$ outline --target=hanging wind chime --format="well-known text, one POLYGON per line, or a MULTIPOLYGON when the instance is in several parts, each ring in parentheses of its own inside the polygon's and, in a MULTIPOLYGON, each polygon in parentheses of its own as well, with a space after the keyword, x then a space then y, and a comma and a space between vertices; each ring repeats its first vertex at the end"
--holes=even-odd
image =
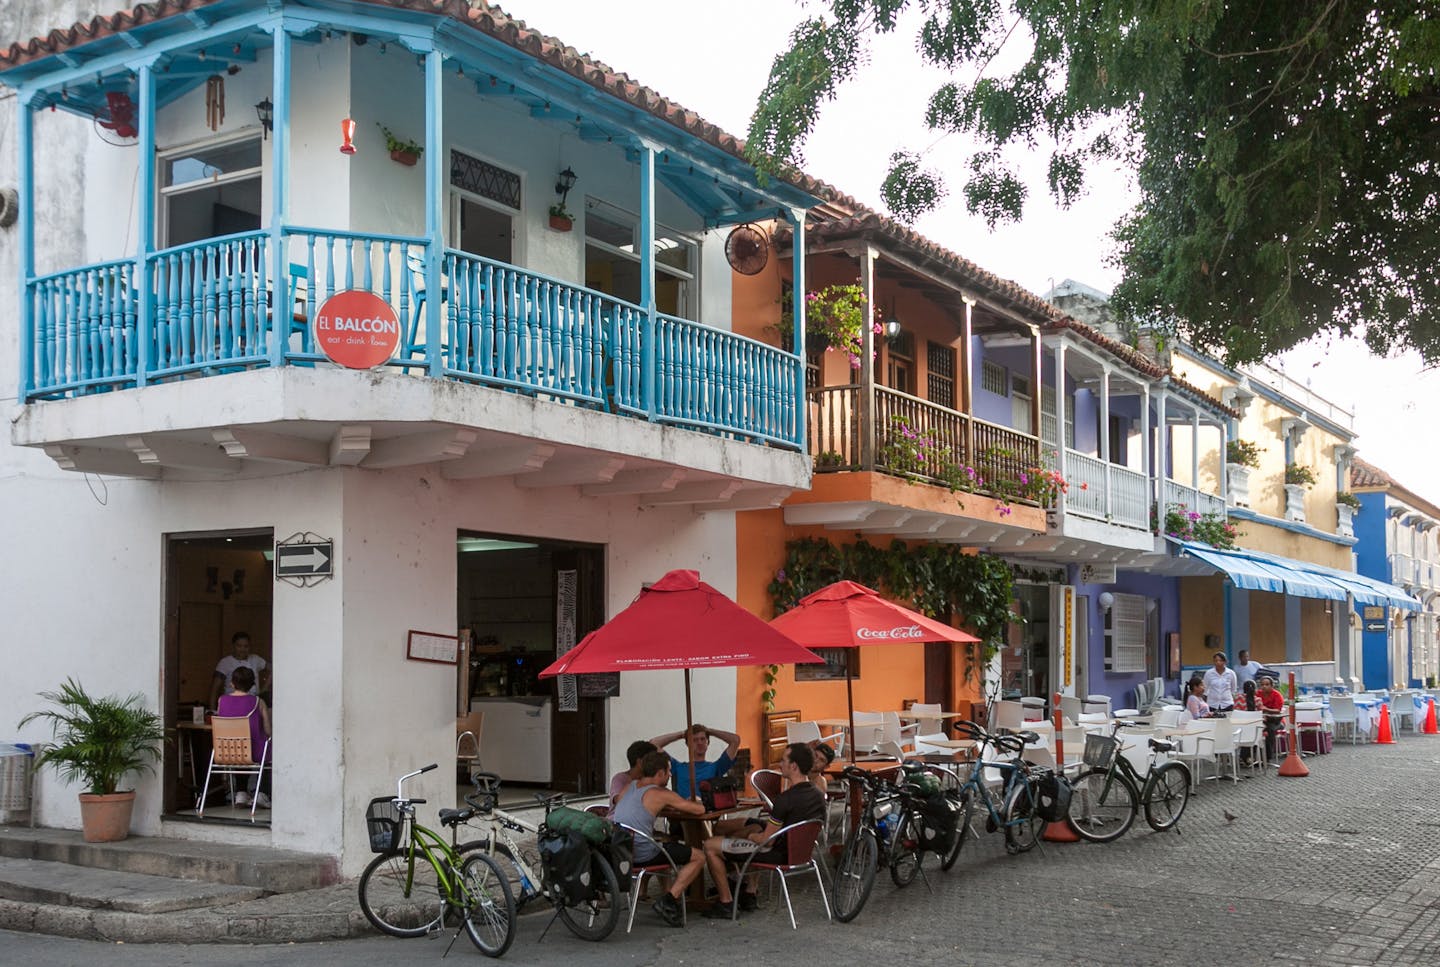
POLYGON ((209 77, 206 82, 206 124, 213 131, 217 131, 224 122, 225 106, 224 79, 222 75, 216 74, 209 77))

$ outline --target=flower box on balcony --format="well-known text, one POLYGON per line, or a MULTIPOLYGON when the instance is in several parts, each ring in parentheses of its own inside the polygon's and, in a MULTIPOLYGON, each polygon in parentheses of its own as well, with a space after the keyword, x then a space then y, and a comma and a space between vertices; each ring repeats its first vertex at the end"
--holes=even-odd
POLYGON ((1344 503, 1337 503, 1336 507, 1337 513, 1337 523, 1336 534, 1341 537, 1354 537, 1353 518, 1355 511, 1351 505, 1344 503))
POLYGON ((1228 502, 1231 506, 1250 507, 1249 483, 1251 468, 1243 464, 1233 463, 1225 463, 1226 477, 1226 490, 1228 502))
POLYGON ((1306 486, 1302 484, 1284 484, 1285 496, 1285 510, 1284 519, 1297 522, 1306 522, 1305 501, 1306 486))

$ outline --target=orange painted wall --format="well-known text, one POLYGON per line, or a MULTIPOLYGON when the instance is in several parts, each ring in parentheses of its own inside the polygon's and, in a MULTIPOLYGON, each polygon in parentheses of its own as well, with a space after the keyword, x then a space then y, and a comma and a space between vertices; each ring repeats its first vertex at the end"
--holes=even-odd
MULTIPOLYGON (((784 562, 785 542, 803 537, 825 537, 839 544, 844 536, 816 527, 786 526, 782 510, 737 512, 737 601, 752 612, 767 620, 774 617, 774 608, 766 588, 784 562)), ((860 650, 860 677, 853 681, 855 707, 859 710, 882 711, 900 709, 905 698, 923 699, 924 651, 923 645, 870 646, 860 650)), ((781 666, 774 705, 776 710, 799 709, 804 719, 845 717, 847 707, 844 681, 795 682, 792 666, 781 666)), ((761 762, 764 744, 761 694, 765 688, 763 667, 737 669, 736 729, 757 767, 761 762)), ((979 701, 978 685, 963 680, 965 664, 960 645, 955 647, 951 696, 953 702, 979 701)), ((892 537, 871 533, 866 539, 878 546, 888 545, 892 537)), ((967 703, 954 711, 967 711, 967 703)))

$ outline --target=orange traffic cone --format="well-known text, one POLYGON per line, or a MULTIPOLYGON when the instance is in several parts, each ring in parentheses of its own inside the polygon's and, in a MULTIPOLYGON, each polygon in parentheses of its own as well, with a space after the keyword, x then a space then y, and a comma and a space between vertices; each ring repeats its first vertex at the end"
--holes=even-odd
POLYGON ((1287 738, 1288 754, 1279 767, 1278 774, 1283 777, 1307 777, 1310 773, 1300 754, 1298 736, 1293 720, 1287 738))
POLYGON ((1437 717, 1435 707, 1435 701, 1426 702, 1428 708, 1425 722, 1423 728, 1423 733, 1432 735, 1440 734, 1440 726, 1437 726, 1437 717))
POLYGON ((1395 744, 1396 741, 1392 734, 1390 715, 1388 709, 1388 703, 1382 704, 1376 744, 1395 744))
POLYGON ((1049 842, 1079 842, 1080 838, 1067 822, 1051 822, 1046 824, 1042 832, 1042 838, 1049 842))

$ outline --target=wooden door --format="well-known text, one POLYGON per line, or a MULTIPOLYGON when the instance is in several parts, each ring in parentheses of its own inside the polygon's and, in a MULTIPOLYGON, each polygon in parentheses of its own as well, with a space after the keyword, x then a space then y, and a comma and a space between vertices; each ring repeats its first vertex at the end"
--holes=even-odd
MULTIPOLYGON (((605 682, 599 675, 578 677, 579 697, 574 710, 562 710, 557 679, 555 699, 552 704, 551 753, 551 786, 558 790, 586 794, 603 792, 606 786, 606 757, 605 698, 587 694, 605 682)), ((557 548, 552 555, 552 587, 556 589, 556 622, 557 654, 563 638, 575 643, 603 623, 603 552, 598 548, 557 548)))

